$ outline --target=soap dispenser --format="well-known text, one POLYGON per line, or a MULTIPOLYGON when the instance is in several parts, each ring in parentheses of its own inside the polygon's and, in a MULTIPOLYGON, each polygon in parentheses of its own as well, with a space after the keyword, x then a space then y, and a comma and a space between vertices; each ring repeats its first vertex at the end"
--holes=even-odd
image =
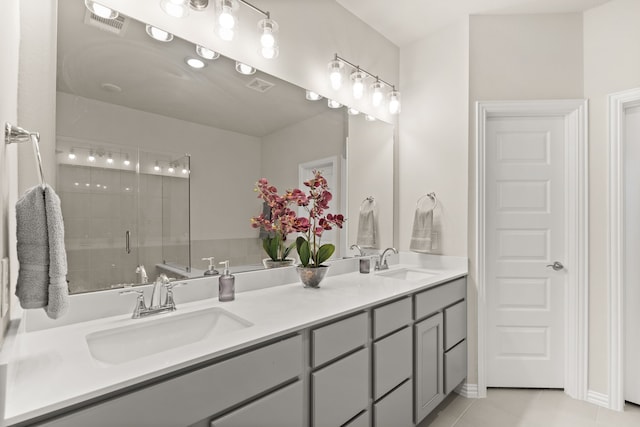
POLYGON ((218 275, 219 273, 214 267, 214 261, 215 257, 206 257, 201 259, 204 261, 208 261, 209 263, 208 269, 204 273, 205 276, 214 275, 218 275))
POLYGON ((229 273, 229 261, 227 260, 219 263, 220 265, 224 264, 224 268, 223 273, 219 278, 219 301, 225 302, 229 301, 233 301, 235 298, 235 277, 229 273))

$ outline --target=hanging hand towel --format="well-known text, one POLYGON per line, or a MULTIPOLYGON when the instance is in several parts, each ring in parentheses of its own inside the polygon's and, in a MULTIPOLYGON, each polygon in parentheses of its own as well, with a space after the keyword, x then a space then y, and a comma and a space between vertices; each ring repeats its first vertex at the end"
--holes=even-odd
POLYGON ((357 243, 361 248, 376 249, 379 247, 378 228, 378 221, 375 209, 375 203, 371 202, 368 202, 360 209, 357 236, 357 243))
POLYGON ((415 212, 410 244, 410 250, 415 252, 426 253, 431 252, 432 248, 433 211, 433 208, 426 210, 424 210, 418 207, 415 212))
POLYGON ((43 191, 41 185, 28 190, 16 204, 17 248, 17 255, 20 266, 16 290, 16 295, 19 299, 21 307, 26 309, 45 308, 48 316, 52 318, 57 318, 63 315, 68 307, 68 287, 66 281, 67 267, 66 254, 64 244, 64 229, 59 199, 53 190, 47 185, 43 191))

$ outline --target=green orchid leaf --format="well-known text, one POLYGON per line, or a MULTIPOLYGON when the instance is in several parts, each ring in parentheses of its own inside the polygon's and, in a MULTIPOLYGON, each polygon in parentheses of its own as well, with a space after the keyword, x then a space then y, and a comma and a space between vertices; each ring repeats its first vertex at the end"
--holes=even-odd
POLYGON ((332 244, 325 244, 321 246, 320 246, 317 252, 316 261, 317 259, 317 265, 320 265, 327 260, 332 256, 335 250, 335 246, 332 244))
POLYGON ((295 241, 292 243, 283 250, 283 252, 282 256, 283 260, 286 259, 293 248, 296 247, 296 243, 295 241))
POLYGON ((309 243, 304 237, 300 236, 296 239, 296 244, 297 250, 302 266, 307 267, 309 263, 310 257, 311 256, 309 243))

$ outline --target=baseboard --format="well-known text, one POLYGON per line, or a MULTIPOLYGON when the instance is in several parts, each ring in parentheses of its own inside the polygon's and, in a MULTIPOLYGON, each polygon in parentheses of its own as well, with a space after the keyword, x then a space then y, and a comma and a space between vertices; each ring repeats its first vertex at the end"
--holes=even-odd
POLYGON ((588 390, 586 400, 588 402, 602 407, 609 408, 610 406, 609 395, 605 394, 593 391, 594 390, 588 390))
POLYGON ((479 385, 475 384, 461 383, 454 391, 461 396, 467 398, 478 398, 478 386, 479 385))

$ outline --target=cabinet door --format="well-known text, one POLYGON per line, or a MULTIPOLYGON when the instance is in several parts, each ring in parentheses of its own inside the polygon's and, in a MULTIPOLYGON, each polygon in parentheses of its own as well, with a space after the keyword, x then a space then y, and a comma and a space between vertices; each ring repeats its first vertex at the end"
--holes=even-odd
POLYGON ((303 423, 303 395, 302 382, 299 381, 295 383, 268 395, 229 414, 211 422, 210 427, 300 427, 303 423))
POLYGON ((437 406, 444 399, 443 384, 443 318, 442 313, 439 313, 420 322, 415 325, 415 374, 415 423, 417 424, 437 406))
POLYGON ((337 427, 342 425, 366 408, 368 404, 369 384, 369 355, 368 349, 363 349, 319 370, 312 373, 312 418, 314 427, 337 427))

